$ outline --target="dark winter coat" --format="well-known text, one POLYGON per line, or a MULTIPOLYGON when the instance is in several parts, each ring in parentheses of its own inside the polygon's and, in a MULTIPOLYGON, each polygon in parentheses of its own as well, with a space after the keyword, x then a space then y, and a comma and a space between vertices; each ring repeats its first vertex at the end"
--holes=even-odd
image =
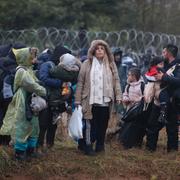
POLYGON ((176 59, 175 60, 165 66, 166 73, 167 72, 170 70, 170 69, 175 67, 175 68, 172 73, 172 75, 167 75, 169 74, 165 73, 162 78, 162 83, 164 83, 168 85, 168 90, 171 95, 179 88, 180 88, 180 60, 176 59))
POLYGON ((64 99, 63 101, 61 94, 61 89, 62 81, 59 79, 58 79, 51 77, 50 72, 50 70, 54 68, 55 66, 55 65, 52 61, 49 61, 44 63, 40 66, 40 68, 38 73, 38 77, 41 82, 42 85, 47 89, 48 99, 48 103, 49 105, 58 106, 60 104, 64 103, 64 99))
POLYGON ((42 64, 41 65, 38 73, 38 77, 44 87, 55 88, 60 88, 61 86, 61 80, 50 77, 49 71, 51 71, 49 70, 55 66, 53 62, 49 61, 47 62, 46 62, 42 64))

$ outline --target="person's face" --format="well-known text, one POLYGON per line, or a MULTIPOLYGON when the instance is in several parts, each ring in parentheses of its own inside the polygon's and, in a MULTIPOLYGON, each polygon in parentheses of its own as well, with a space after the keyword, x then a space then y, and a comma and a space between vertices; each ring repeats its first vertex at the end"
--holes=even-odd
POLYGON ((162 55, 165 60, 168 60, 169 58, 169 53, 167 49, 165 47, 162 52, 162 55))
POLYGON ((95 57, 99 60, 103 60, 103 59, 105 55, 105 47, 101 45, 98 45, 95 50, 95 57))
POLYGON ((137 81, 135 75, 133 75, 130 71, 128 74, 128 79, 127 80, 129 83, 134 82, 136 82, 137 81))
POLYGON ((120 54, 116 54, 114 57, 115 62, 120 62, 121 57, 120 54))
POLYGON ((36 64, 37 62, 37 52, 38 52, 37 48, 31 48, 30 51, 32 59, 32 64, 36 64))

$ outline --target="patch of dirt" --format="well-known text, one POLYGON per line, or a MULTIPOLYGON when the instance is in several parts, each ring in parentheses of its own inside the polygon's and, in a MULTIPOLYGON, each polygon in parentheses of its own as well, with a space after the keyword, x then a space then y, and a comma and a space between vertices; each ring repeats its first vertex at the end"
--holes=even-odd
MULTIPOLYGON (((33 159, 29 162, 19 162, 12 160, 13 153, 13 149, 8 147, 0 147, 0 180, 63 180, 90 180, 94 179, 103 180, 148 180, 167 179, 180 180, 180 152, 166 153, 166 135, 165 130, 161 131, 158 143, 158 147, 156 153, 150 153, 146 151, 144 145, 141 150, 135 148, 127 150, 123 149, 115 137, 113 137, 107 141, 105 153, 98 154, 94 157, 86 156, 84 154, 77 150, 77 143, 73 141, 67 136, 67 132, 58 128, 55 145, 52 149, 48 149, 44 154, 44 156, 38 159, 33 159), (63 138, 61 138, 61 133, 63 134, 63 138)), ((65 128, 67 123, 63 122, 65 126, 65 128)))

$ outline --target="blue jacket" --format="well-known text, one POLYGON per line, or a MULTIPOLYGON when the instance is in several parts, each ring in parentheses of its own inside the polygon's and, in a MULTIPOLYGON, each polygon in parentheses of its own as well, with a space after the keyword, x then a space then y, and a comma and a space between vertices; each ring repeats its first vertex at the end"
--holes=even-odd
POLYGON ((48 61, 46 62, 42 64, 41 64, 40 68, 38 72, 38 77, 44 87, 55 88, 60 88, 61 86, 62 81, 58 79, 52 78, 50 77, 49 70, 55 66, 55 65, 52 61, 48 61))

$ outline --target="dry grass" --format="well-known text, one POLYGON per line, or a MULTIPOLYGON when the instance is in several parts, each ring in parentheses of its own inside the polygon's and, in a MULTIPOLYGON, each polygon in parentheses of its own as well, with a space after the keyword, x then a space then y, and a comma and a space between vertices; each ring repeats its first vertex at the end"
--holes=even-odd
POLYGON ((162 131, 159 140, 158 144, 159 144, 157 152, 153 153, 149 153, 144 149, 136 149, 124 150, 119 144, 115 138, 109 140, 106 146, 106 152, 103 154, 99 154, 94 157, 89 157, 84 155, 78 151, 76 147, 76 143, 72 141, 68 138, 63 138, 64 141, 59 137, 61 133, 58 131, 56 143, 53 149, 47 152, 43 157, 39 159, 35 159, 30 162, 24 162, 20 163, 15 161, 11 159, 13 155, 12 153, 12 149, 3 147, 0 147, 0 179, 15 179, 20 180, 24 179, 29 180, 43 179, 54 180, 64 179, 85 180, 95 179, 110 180, 108 179, 117 180, 125 179, 130 180, 143 180, 147 179, 154 180, 164 180, 162 179, 171 180, 176 180, 180 179, 180 152, 176 152, 167 154, 165 143, 166 145, 165 131, 162 131))

